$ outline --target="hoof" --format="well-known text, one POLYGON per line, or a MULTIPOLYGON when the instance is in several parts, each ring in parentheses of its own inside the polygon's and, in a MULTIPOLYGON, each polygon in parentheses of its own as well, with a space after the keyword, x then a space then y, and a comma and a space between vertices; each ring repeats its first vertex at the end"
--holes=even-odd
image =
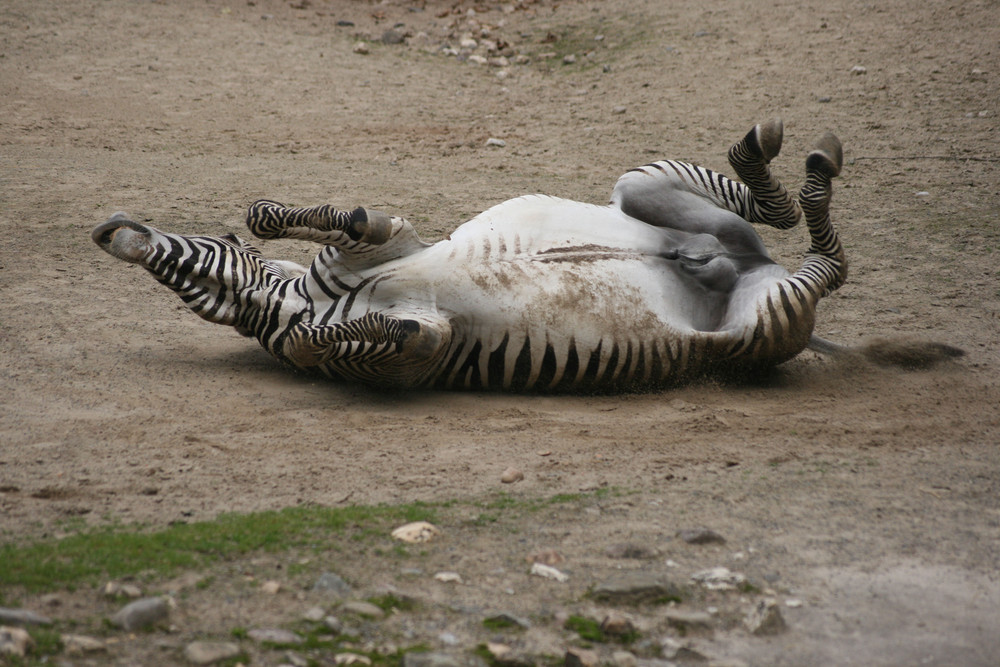
POLYGON ((815 149, 807 155, 806 170, 818 172, 832 178, 839 175, 843 162, 842 146, 838 138, 833 133, 826 133, 817 143, 815 149))
POLYGON ((783 122, 777 118, 757 125, 752 132, 755 136, 756 142, 762 157, 767 162, 773 160, 779 153, 781 148, 783 137, 783 122))

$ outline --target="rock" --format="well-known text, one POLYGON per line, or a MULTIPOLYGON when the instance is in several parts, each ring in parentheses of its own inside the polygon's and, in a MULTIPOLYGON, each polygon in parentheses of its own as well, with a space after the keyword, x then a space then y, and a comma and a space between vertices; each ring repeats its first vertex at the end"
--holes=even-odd
POLYGON ((672 638, 668 637, 661 641, 661 655, 672 663, 694 663, 707 662, 708 658, 704 653, 697 649, 689 642, 682 643, 672 638))
POLYGON ((303 618, 308 621, 317 623, 322 621, 326 616, 325 610, 321 607, 311 607, 303 613, 303 618))
POLYGON ((612 113, 616 115, 620 115, 626 113, 627 109, 627 107, 623 106, 616 106, 612 109, 612 113))
POLYGON ((0 656, 8 655, 18 657, 23 657, 33 648, 35 644, 28 632, 21 628, 8 626, 0 626, 0 656))
POLYGON ((463 581, 461 575, 456 572, 445 571, 436 573, 433 578, 438 581, 448 583, 462 583, 463 581))
POLYGON ((261 586, 261 591, 264 593, 273 595, 278 593, 281 589, 281 585, 278 581, 270 580, 265 582, 261 586))
POLYGON ((240 645, 230 642, 196 641, 187 645, 184 650, 184 657, 191 663, 197 665, 208 665, 233 658, 241 654, 240 645))
POLYGON ((426 521, 417 521, 399 527, 392 531, 391 536, 395 539, 409 543, 422 543, 427 542, 441 535, 440 529, 426 521))
POLYGON ((598 654, 594 651, 587 649, 572 647, 566 650, 564 658, 564 663, 565 667, 599 667, 600 663, 598 654))
POLYGON ((538 563, 534 563, 531 568, 530 574, 554 580, 560 582, 564 582, 568 581, 568 575, 553 567, 538 563))
POLYGON ((618 559, 649 559, 654 558, 658 555, 654 549, 632 543, 619 543, 607 547, 604 551, 604 555, 609 558, 618 559))
POLYGON ((620 614, 615 613, 611 613, 603 619, 600 628, 602 632, 613 637, 624 638, 628 637, 636 632, 634 624, 626 617, 620 614))
MULTIPOLYGON (((522 479, 523 479, 523 473, 513 468, 507 468, 501 476, 501 482, 506 483, 513 483, 522 479)), ((486 146, 491 147, 499 147, 501 148, 506 146, 506 142, 501 139, 491 137, 486 141, 486 146)))
POLYGON ((679 599, 683 596, 680 588, 657 575, 643 572, 623 572, 594 587, 591 592, 595 600, 613 603, 635 603, 667 599, 679 599))
POLYGON ((562 61, 564 65, 573 64, 577 62, 577 56, 574 54, 569 54, 563 57, 562 61))
POLYGON ((99 639, 82 635, 73 635, 65 634, 60 637, 65 654, 71 656, 78 656, 107 650, 105 642, 99 639))
POLYGON ((371 603, 363 601, 349 601, 342 604, 339 608, 342 612, 373 619, 379 619, 385 617, 385 612, 379 607, 371 603))
POLYGON ((867 69, 863 66, 856 65, 851 68, 850 72, 855 75, 863 75, 867 73, 867 69))
POLYGON ((706 612, 694 611, 685 611, 673 608, 665 611, 664 616, 669 625, 683 630, 692 629, 711 629, 712 625, 712 615, 706 612))
POLYGON ((371 659, 366 656, 359 654, 347 652, 334 654, 334 661, 335 665, 361 665, 370 666, 372 663, 371 659))
POLYGON ((539 563, 544 565, 553 566, 565 562, 565 558, 563 556, 553 549, 545 549, 534 553, 526 557, 526 560, 531 563, 539 563))
POLYGON ((365 42, 361 41, 354 44, 352 48, 353 53, 363 55, 367 55, 370 51, 369 45, 365 42))
POLYGON ((331 592, 340 595, 345 595, 351 592, 351 586, 335 573, 325 572, 316 580, 311 589, 314 592, 331 592))
POLYGON ((15 625, 52 625, 51 619, 28 610, 8 608, 0 608, 0 624, 15 625))
POLYGON ((336 634, 344 634, 344 625, 340 619, 332 615, 324 616, 323 625, 336 634))
POLYGON ((249 630, 248 636, 255 641, 260 643, 283 644, 301 644, 303 640, 298 634, 287 630, 275 628, 260 628, 249 630))
POLYGON ((725 538, 718 533, 708 528, 701 527, 699 528, 679 530, 677 534, 685 543, 699 545, 716 543, 721 544, 726 542, 725 538))
POLYGON ((127 631, 138 630, 155 624, 167 618, 169 611, 167 601, 160 597, 151 597, 138 600, 127 605, 117 612, 110 620, 113 625, 127 631))
POLYGON ((487 663, 477 655, 453 655, 436 652, 411 652, 403 655, 400 667, 487 667, 487 663))
POLYGON ((638 659, 634 654, 628 651, 614 651, 612 654, 612 659, 616 667, 638 667, 638 659))
MULTIPOLYGON (((524 479, 524 473, 515 467, 508 467, 502 474, 500 479, 502 483, 507 484, 515 483, 524 479)), ((505 146, 507 144, 501 140, 489 139, 486 145, 497 145, 501 147, 505 146), (497 144, 491 144, 492 141, 500 142, 497 144)))
POLYGON ((776 601, 772 599, 766 599, 760 601, 747 615, 744 620, 744 624, 751 634, 759 636, 775 635, 785 631, 787 627, 776 601))
POLYGON ((700 571, 692 575, 691 579, 699 583, 706 588, 710 590, 732 590, 745 583, 747 578, 742 574, 733 572, 723 567, 718 567, 711 569, 700 571))
POLYGON ((406 32, 393 28, 385 31, 381 37, 382 43, 389 45, 396 45, 404 42, 406 38, 406 32))

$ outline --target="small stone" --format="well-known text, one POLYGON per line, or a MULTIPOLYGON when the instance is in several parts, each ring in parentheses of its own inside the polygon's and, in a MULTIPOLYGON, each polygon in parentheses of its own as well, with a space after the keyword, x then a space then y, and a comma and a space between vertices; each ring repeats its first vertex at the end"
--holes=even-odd
POLYGON ((595 651, 587 649, 573 647, 566 650, 564 658, 564 663, 565 667, 599 667, 600 661, 598 654, 595 651))
POLYGON ((275 628, 256 628, 248 631, 248 637, 259 643, 284 644, 301 644, 303 640, 298 634, 287 630, 275 628))
POLYGON ((712 626, 712 616, 708 612, 690 611, 686 611, 675 609, 669 609, 663 614, 669 625, 681 629, 710 629, 712 626))
POLYGON ((851 68, 850 72, 855 75, 863 75, 867 73, 867 69, 863 66, 856 65, 851 68))
POLYGON ((760 601, 748 614, 744 620, 744 624, 751 634, 761 636, 778 634, 786 630, 787 626, 781 614, 777 602, 771 598, 760 601))
POLYGON ((488 642, 486 646, 489 653, 496 660, 502 660, 508 656, 511 653, 512 649, 509 645, 498 642, 488 642))
POLYGON ((467 36, 460 39, 459 44, 459 48, 470 51, 478 48, 478 42, 470 36, 467 36))
POLYGON ((127 631, 131 631, 148 627, 167 618, 169 611, 167 601, 160 597, 151 597, 138 600, 127 605, 117 612, 110 620, 113 625, 127 631))
POLYGON ((662 640, 660 644, 661 648, 661 655, 673 664, 678 663, 682 664, 707 662, 708 658, 705 654, 697 649, 689 642, 682 643, 672 638, 668 637, 662 640))
POLYGON ((324 617, 323 622, 324 626, 336 634, 342 634, 344 631, 344 626, 341 620, 337 617, 330 615, 324 617))
POLYGON ((433 578, 438 581, 448 583, 462 583, 462 579, 461 575, 455 572, 446 571, 436 573, 433 578))
POLYGON ((391 536, 395 539, 409 543, 422 543, 427 542, 441 535, 440 529, 426 521, 417 521, 399 527, 392 531, 391 536))
POLYGON ((732 572, 723 566, 697 572, 690 578, 710 590, 732 590, 746 582, 746 578, 743 574, 732 572))
POLYGON ((553 566, 562 563, 567 559, 553 549, 545 549, 534 553, 526 557, 526 560, 531 563, 539 563, 544 565, 553 566))
POLYGON ((474 64, 479 65, 488 65, 488 59, 484 56, 476 54, 471 54, 473 55, 468 56, 467 61, 474 64))
MULTIPOLYGON (((507 468, 501 476, 501 481, 504 483, 512 483, 523 479, 523 473, 513 468, 507 468)), ((506 141, 502 139, 490 137, 486 142, 486 146, 491 147, 506 147, 506 141)))
MULTIPOLYGON (((506 484, 512 484, 515 482, 520 482, 524 477, 524 473, 516 468, 511 467, 504 470, 502 475, 500 475, 500 481, 506 484)), ((495 141, 500 141, 501 143, 491 145, 504 146, 508 143, 500 139, 496 139, 495 141)), ((490 142, 495 140, 491 138, 485 145, 490 146, 490 142)))
POLYGON ((785 605, 790 608, 801 608, 804 604, 802 600, 794 598, 789 598, 785 600, 785 605))
POLYGON ((312 663, 306 658, 292 651, 287 651, 285 654, 285 658, 292 667, 308 667, 312 663))
POLYGON ((208 665, 233 658, 241 654, 241 649, 237 644, 230 642, 196 641, 187 645, 184 650, 184 656, 191 663, 197 665, 208 665))
POLYGON ((312 587, 312 592, 331 592, 340 595, 346 595, 352 590, 350 585, 342 579, 339 575, 329 572, 324 572, 316 581, 312 587))
POLYGON ((530 574, 554 580, 560 582, 565 582, 569 579, 568 575, 553 567, 536 562, 531 566, 530 574))
POLYGON ((401 667, 486 667, 486 661, 475 655, 453 655, 435 652, 410 652, 403 655, 401 667))
POLYGON ((616 667, 638 667, 638 659, 634 654, 628 651, 614 651, 612 654, 612 659, 616 667))
POLYGON ((920 197, 926 197, 930 196, 930 195, 929 191, 918 191, 914 193, 915 196, 920 197))
POLYGON ((63 634, 60 637, 65 654, 72 656, 77 656, 107 650, 105 642, 99 639, 82 635, 63 634))
POLYGON ((833 100, 831 96, 821 96, 817 98, 817 102, 822 103, 829 103, 833 100))
POLYGON ((317 623, 322 621, 327 616, 323 608, 316 606, 317 607, 312 607, 303 613, 303 618, 308 621, 317 623))
POLYGON ((367 618, 378 619, 384 617, 385 613, 381 608, 371 603, 363 601, 348 601, 341 605, 340 610, 345 613, 353 614, 367 618))
POLYGON ((619 543, 607 547, 604 551, 604 555, 609 558, 616 559, 649 559, 657 557, 656 551, 644 546, 631 543, 619 543))
POLYGON ((0 624, 19 625, 51 625, 52 621, 48 618, 28 610, 8 608, 0 608, 0 624))
POLYGON ((261 586, 261 591, 267 594, 274 595, 278 593, 281 589, 281 585, 278 581, 270 580, 265 582, 261 586))
POLYGON ((27 631, 21 628, 8 626, 0 626, 0 656, 8 655, 18 657, 24 657, 30 649, 34 647, 35 643, 27 631))
POLYGON ((405 42, 406 34, 404 31, 398 30, 393 28, 385 31, 381 38, 382 43, 389 45, 396 45, 405 42))
POLYGON ((363 665, 368 666, 372 664, 371 659, 366 656, 354 653, 346 652, 334 655, 334 663, 339 666, 342 665, 363 665))
POLYGON ((682 592, 677 586, 656 575, 642 572, 622 572, 595 587, 592 591, 593 598, 603 602, 620 603, 624 602, 635 603, 671 598, 682 598, 682 592))
POLYGON ((715 531, 703 527, 698 528, 680 530, 677 534, 685 543, 699 545, 716 543, 721 544, 726 542, 725 538, 715 531))
POLYGON ((635 633, 636 629, 633 623, 626 617, 620 614, 612 613, 605 617, 600 626, 601 631, 606 634, 616 637, 627 637, 635 633))
POLYGON ((623 106, 616 106, 612 109, 612 113, 618 115, 626 113, 627 109, 627 107, 623 106))
POLYGON ((353 53, 362 55, 366 55, 370 53, 370 47, 366 42, 360 41, 353 45, 352 49, 353 53))
POLYGON ((563 64, 566 65, 573 64, 577 62, 577 56, 574 54, 569 54, 564 56, 562 60, 563 64))
POLYGON ((131 599, 137 599, 143 596, 141 588, 133 584, 126 584, 128 583, 120 585, 120 594, 131 599))

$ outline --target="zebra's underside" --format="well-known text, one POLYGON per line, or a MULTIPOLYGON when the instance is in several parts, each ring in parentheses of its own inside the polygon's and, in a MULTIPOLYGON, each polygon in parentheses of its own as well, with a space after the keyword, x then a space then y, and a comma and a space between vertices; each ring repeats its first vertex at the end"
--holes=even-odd
POLYGON ((257 249, 229 234, 220 238, 167 234, 117 214, 94 230, 91 236, 102 249, 124 261, 141 264, 199 315, 254 337, 274 356, 299 368, 319 370, 329 376, 384 386, 529 391, 611 391, 659 387, 711 372, 744 373, 778 364, 798 354, 810 341, 817 302, 846 279, 846 261, 828 212, 832 180, 843 162, 838 139, 827 134, 806 159, 806 183, 796 198, 790 195, 768 168, 781 146, 780 120, 756 126, 728 152, 730 163, 743 182, 685 163, 665 160, 630 171, 618 179, 608 206, 598 206, 538 195, 516 198, 482 213, 436 244, 423 243, 407 220, 363 208, 343 212, 328 206, 290 208, 269 200, 254 203, 247 216, 248 227, 257 237, 308 239, 324 245, 310 267, 264 258, 257 249), (792 274, 773 262, 752 224, 767 224, 786 230, 805 217, 811 242, 804 264, 792 274))

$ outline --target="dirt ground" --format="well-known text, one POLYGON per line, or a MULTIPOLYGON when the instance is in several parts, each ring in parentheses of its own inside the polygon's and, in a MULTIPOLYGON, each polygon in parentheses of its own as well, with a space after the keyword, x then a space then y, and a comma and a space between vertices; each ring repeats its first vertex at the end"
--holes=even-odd
MULTIPOLYGON (((806 602, 783 610, 790 631, 766 640, 735 631, 716 636, 716 653, 751 664, 987 665, 1000 653, 1000 150, 1000 5, 994 0, 959 2, 809 0, 802 2, 527 0, 519 2, 270 0, 66 2, 6 0, 0 10, 0 539, 7 542, 64 534, 72 526, 139 522, 156 525, 308 503, 331 506, 487 497, 501 491, 523 499, 608 488, 622 493, 559 526, 525 526, 520 541, 484 533, 463 548, 491 554, 464 561, 466 581, 499 562, 513 569, 535 547, 552 546, 579 562, 627 539, 653 545, 684 568, 724 564, 755 574, 779 571, 778 591, 806 602), (665 156, 729 172, 724 153, 754 122, 775 116, 785 120, 785 144, 774 168, 792 189, 802 184, 802 159, 816 137, 829 128, 843 140, 846 165, 835 185, 833 215, 851 262, 850 282, 821 304, 816 333, 849 344, 874 336, 913 336, 963 347, 964 359, 917 372, 829 361, 807 352, 753 385, 697 384, 659 393, 613 397, 532 397, 446 393, 387 393, 329 383, 284 369, 248 339, 200 320, 145 273, 99 252, 88 231, 119 209, 172 233, 241 234, 244 207, 262 196, 293 204, 365 205, 409 217, 430 241, 492 204, 532 191, 603 203, 624 170, 665 156), (708 525, 729 539, 706 563, 672 538, 678 529, 708 525), (524 470, 523 482, 500 485, 508 465, 524 470)), ((761 233, 777 261, 794 268, 807 246, 805 230, 761 233)), ((308 263, 317 250, 307 242, 261 242, 264 254, 308 263)), ((525 583, 518 604, 530 610, 544 590, 525 583)))

